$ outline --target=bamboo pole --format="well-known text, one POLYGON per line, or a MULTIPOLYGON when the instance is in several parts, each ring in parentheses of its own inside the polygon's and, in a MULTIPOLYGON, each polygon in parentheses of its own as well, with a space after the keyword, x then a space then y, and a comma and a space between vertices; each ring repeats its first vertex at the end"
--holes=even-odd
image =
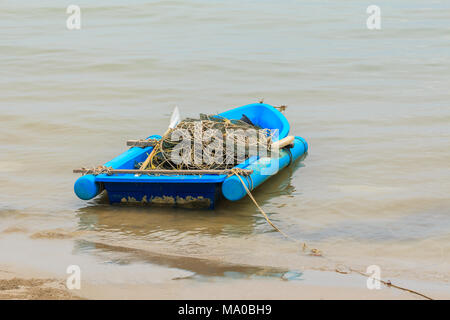
POLYGON ((136 147, 144 147, 155 146, 157 143, 157 139, 153 139, 145 140, 147 139, 143 139, 139 140, 129 140, 126 142, 127 146, 136 147))
MULTIPOLYGON (((84 168, 74 169, 72 173, 93 174, 95 175, 104 173, 109 174, 133 174, 156 175, 205 175, 207 174, 212 175, 216 175, 231 174, 233 169, 221 170, 164 170, 158 169, 150 170, 128 169, 115 169, 104 167, 99 167, 97 168, 91 168, 93 169, 84 168)), ((239 169, 240 174, 246 176, 252 174, 254 170, 243 169, 239 169)))

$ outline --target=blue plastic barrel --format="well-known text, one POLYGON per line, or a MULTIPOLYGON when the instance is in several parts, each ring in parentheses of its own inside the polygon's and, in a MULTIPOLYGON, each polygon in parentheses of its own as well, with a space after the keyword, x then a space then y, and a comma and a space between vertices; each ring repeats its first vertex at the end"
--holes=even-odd
MULTIPOLYGON (((294 142, 294 146, 288 151, 283 149, 281 150, 278 158, 262 158, 250 164, 246 168, 254 171, 249 177, 241 177, 247 188, 251 191, 260 185, 272 176, 278 173, 278 171, 284 168, 307 152, 308 146, 305 140, 300 137, 295 137, 294 142)), ((237 176, 234 175, 227 178, 222 185, 222 193, 226 199, 233 201, 241 200, 247 193, 241 181, 237 176)))
POLYGON ((80 199, 85 200, 89 200, 97 196, 103 189, 101 183, 97 182, 96 181, 96 177, 93 175, 84 175, 77 179, 74 185, 74 190, 76 194, 80 199))

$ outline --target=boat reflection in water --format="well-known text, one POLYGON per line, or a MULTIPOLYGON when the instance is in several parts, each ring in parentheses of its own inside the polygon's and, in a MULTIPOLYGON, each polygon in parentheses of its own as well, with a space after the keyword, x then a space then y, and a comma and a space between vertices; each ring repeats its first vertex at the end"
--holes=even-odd
MULTIPOLYGON (((150 205, 145 206, 119 205, 110 206, 106 193, 91 201, 89 205, 77 211, 79 229, 88 231, 91 236, 87 239, 76 241, 76 252, 93 254, 119 264, 141 262, 188 270, 195 276, 217 276, 250 277, 258 276, 283 277, 287 272, 299 274, 296 270, 225 262, 214 255, 210 258, 197 257, 199 252, 213 251, 219 255, 221 251, 228 250, 225 243, 244 238, 250 239, 259 232, 258 226, 267 224, 254 205, 247 197, 239 201, 231 202, 224 200, 213 210, 150 205)), ((305 164, 298 161, 270 179, 260 188, 256 189, 253 193, 260 205, 277 202, 277 197, 291 195, 297 191, 291 182, 293 173, 305 164)), ((272 219, 276 218, 276 212, 270 213, 272 219)))

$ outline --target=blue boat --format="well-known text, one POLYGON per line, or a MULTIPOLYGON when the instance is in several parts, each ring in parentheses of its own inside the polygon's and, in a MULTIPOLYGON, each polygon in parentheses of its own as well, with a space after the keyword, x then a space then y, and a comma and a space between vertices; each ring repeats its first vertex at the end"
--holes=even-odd
MULTIPOLYGON (((234 202, 243 198, 247 193, 242 183, 251 191, 282 169, 291 164, 307 152, 308 146, 305 140, 296 136, 289 148, 281 149, 278 158, 264 158, 252 157, 239 164, 237 168, 253 170, 251 174, 240 179, 235 175, 230 176, 225 174, 181 175, 137 175, 130 173, 109 175, 105 173, 96 175, 88 174, 82 176, 75 182, 74 190, 79 199, 90 200, 106 190, 110 203, 155 204, 194 207, 205 207, 213 209, 219 199, 224 198, 234 202)), ((254 124, 266 129, 278 129, 279 134, 278 139, 282 139, 288 136, 290 128, 288 121, 282 113, 272 106, 264 103, 254 103, 229 110, 218 115, 230 119, 240 119, 245 115, 254 124)), ((151 152, 153 147, 133 147, 103 165, 115 169, 134 169, 136 163, 143 162, 151 152)), ((161 139, 160 135, 154 135, 147 138, 161 139)))

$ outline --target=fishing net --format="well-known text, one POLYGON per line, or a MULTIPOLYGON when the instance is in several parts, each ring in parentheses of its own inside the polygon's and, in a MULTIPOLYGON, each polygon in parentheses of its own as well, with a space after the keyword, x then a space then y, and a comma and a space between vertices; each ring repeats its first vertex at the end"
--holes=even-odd
MULTIPOLYGON (((183 120, 174 128, 169 130, 158 142, 150 156, 151 158, 146 169, 203 170, 221 170, 230 169, 252 156, 270 154, 270 147, 274 133, 272 130, 262 128, 252 123, 244 114, 240 120, 234 120, 215 115, 200 114, 200 119, 188 118, 183 120)), ((143 164, 139 163, 139 167, 143 164)))

